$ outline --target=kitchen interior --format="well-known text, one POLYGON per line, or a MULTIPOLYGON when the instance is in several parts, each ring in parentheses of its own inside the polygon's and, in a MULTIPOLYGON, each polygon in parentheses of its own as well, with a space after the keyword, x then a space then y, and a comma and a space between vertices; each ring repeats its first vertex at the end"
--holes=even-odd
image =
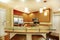
MULTIPOLYGON (((60 10, 59 9, 57 10, 57 9, 55 9, 56 7, 59 8, 60 5, 57 5, 57 4, 60 4, 58 3, 59 0, 58 1, 55 0, 55 1, 54 0, 53 1, 52 0, 50 1, 50 0, 49 1, 48 0, 44 0, 41 3, 40 2, 38 3, 35 2, 35 0, 32 1, 32 0, 27 0, 27 2, 26 3, 24 2, 24 3, 19 3, 19 1, 13 0, 11 3, 8 3, 8 4, 6 3, 6 4, 2 3, 2 2, 0 3, 0 13, 2 14, 0 15, 1 17, 0 18, 1 18, 0 25, 2 26, 0 27, 1 28, 0 31, 2 31, 0 32, 0 38, 1 40, 59 40, 59 34, 60 32, 59 31, 60 29, 59 29, 60 27, 59 27, 60 25, 59 24, 60 24, 60 21, 59 21, 60 20, 60 10), (54 3, 57 3, 57 4, 56 4, 57 6, 55 7, 55 5, 51 7, 52 6, 46 3, 49 3, 49 2, 54 2, 54 3), (30 7, 30 10, 27 7, 25 8, 25 6, 27 6, 28 5, 28 7, 30 7), (33 3, 35 3, 33 8, 33 3), (21 6, 18 5, 17 4, 20 4, 21 6), (15 5, 17 5, 17 7, 15 7, 15 5), (34 9, 35 6, 37 7, 34 9), (45 5, 48 5, 45 7, 45 5), (27 3, 29 3, 29 5, 27 3), (15 4, 14 6, 13 4, 15 4), (27 4, 27 5, 25 5, 25 4, 27 4), (25 6, 23 6, 24 4, 25 6), (41 5, 41 6, 38 5, 41 5), (12 3, 12 2, 14 2, 12 3), (35 5, 35 4, 37 4, 35 5), (41 6, 43 6, 41 7, 41 6), (43 2, 43 3, 42 3, 43 2), (25 3, 25 4, 24 3, 25 3), (31 4, 32 3, 32 4, 31 4), (11 5, 12 4, 12 5, 11 5), (22 5, 21 4, 22 4, 22 5), (38 6, 39 6, 39 7, 38 6), (21 8, 20 8, 21 7, 21 8)), ((20 1, 21 2, 21 0, 20 1)), ((52 4, 53 5, 53 4, 52 4)))

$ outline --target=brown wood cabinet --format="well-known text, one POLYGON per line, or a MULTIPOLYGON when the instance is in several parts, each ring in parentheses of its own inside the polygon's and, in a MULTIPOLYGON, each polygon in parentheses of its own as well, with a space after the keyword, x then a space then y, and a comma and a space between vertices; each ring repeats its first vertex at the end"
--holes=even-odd
POLYGON ((43 39, 43 35, 32 35, 32 40, 41 40, 42 37, 43 39))
POLYGON ((26 40, 26 35, 21 35, 23 34, 19 35, 21 34, 17 34, 10 40, 26 40))
POLYGON ((24 22, 32 22, 33 17, 34 18, 38 18, 40 22, 50 22, 51 12, 51 10, 49 8, 44 10, 43 9, 43 13, 39 13, 39 11, 33 12, 28 14, 17 10, 13 10, 14 14, 13 12, 13 15, 23 16, 24 20, 24 22), (44 16, 44 14, 46 10, 49 10, 47 12, 47 16, 44 16))
POLYGON ((10 40, 10 34, 8 32, 8 34, 4 36, 4 40, 10 40))

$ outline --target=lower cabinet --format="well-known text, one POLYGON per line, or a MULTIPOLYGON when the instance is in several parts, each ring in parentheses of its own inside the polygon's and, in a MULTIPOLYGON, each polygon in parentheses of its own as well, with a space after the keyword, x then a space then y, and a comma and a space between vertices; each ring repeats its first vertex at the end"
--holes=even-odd
POLYGON ((40 40, 44 40, 44 36, 42 35, 38 35, 34 34, 36 35, 30 34, 17 34, 15 35, 10 39, 10 34, 8 34, 5 36, 5 40, 40 40))
POLYGON ((4 40, 10 40, 10 34, 8 32, 8 34, 4 36, 4 40))
POLYGON ((26 36, 27 35, 17 34, 12 38, 10 39, 12 40, 26 40, 26 36))
POLYGON ((32 40, 44 40, 44 39, 43 35, 32 35, 32 40))
MULTIPOLYGON (((29 40, 30 40, 29 36, 28 39, 27 39, 27 35, 17 34, 10 40, 29 40)), ((31 39, 34 40, 42 40, 42 38, 45 38, 41 35, 31 35, 31 39)))

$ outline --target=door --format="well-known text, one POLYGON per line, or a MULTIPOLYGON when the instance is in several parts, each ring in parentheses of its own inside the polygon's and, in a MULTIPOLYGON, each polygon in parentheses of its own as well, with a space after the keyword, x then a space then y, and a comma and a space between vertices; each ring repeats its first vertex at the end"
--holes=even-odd
POLYGON ((59 33, 60 31, 59 32, 60 28, 59 30, 60 26, 60 14, 59 13, 53 14, 53 21, 52 19, 53 27, 52 28, 57 30, 54 32, 59 33))

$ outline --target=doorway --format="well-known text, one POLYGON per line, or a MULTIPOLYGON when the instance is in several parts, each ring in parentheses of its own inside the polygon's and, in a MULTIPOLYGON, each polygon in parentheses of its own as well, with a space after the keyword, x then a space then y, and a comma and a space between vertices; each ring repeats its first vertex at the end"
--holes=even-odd
POLYGON ((55 29, 57 30, 54 32, 59 33, 60 31, 59 32, 60 28, 59 30, 60 26, 60 13, 55 13, 54 15, 53 13, 53 16, 52 25, 53 23, 52 28, 55 29))

